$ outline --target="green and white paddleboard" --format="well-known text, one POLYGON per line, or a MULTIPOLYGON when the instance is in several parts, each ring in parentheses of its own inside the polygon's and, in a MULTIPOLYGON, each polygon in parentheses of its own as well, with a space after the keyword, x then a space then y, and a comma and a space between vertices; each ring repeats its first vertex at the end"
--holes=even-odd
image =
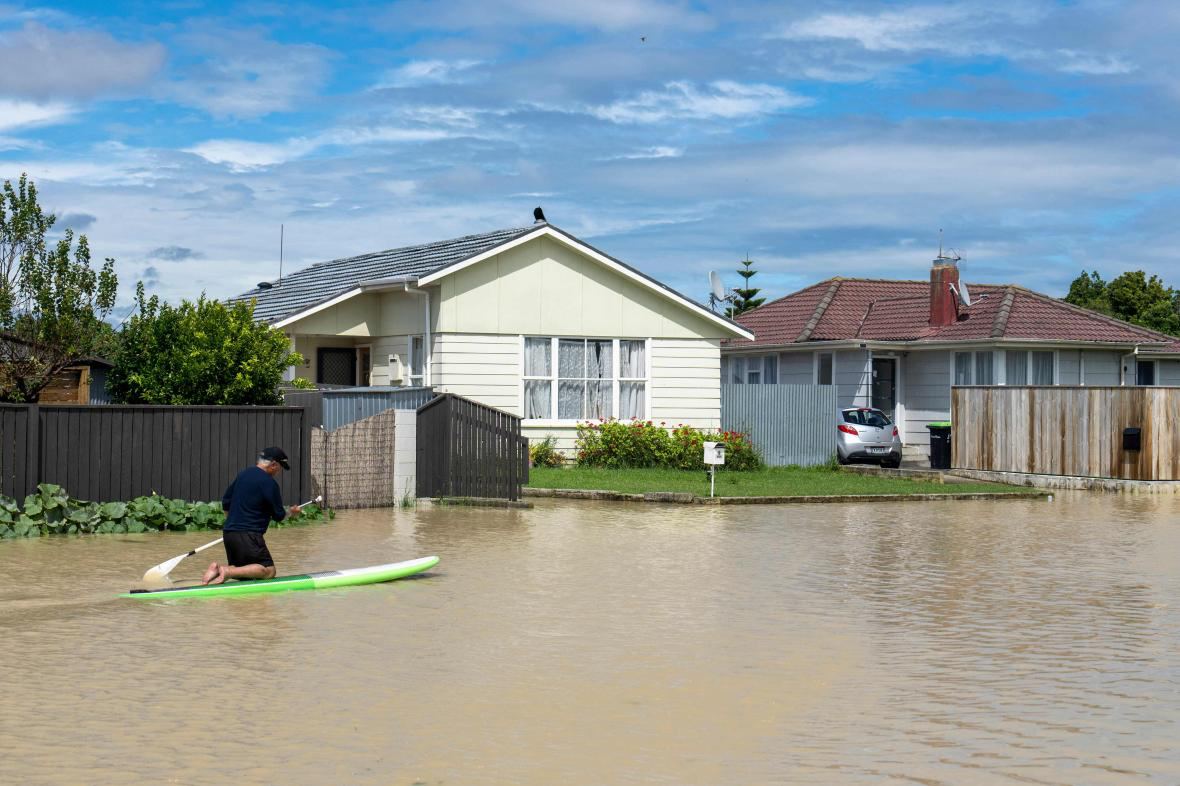
POLYGON ((246 594, 341 587, 385 582, 402 578, 428 570, 439 562, 439 556, 430 556, 402 562, 366 567, 279 577, 271 579, 246 581, 229 581, 216 585, 200 585, 154 589, 134 589, 118 597, 143 598, 242 595, 246 594))

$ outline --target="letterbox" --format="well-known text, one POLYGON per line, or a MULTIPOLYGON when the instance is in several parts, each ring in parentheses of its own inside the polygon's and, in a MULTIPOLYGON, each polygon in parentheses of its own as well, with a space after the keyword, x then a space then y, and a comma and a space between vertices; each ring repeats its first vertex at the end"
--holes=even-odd
POLYGON ((1123 437, 1122 446, 1124 450, 1133 451, 1137 451, 1141 449, 1141 429, 1138 427, 1128 427, 1123 429, 1123 437))
POLYGON ((703 446, 704 450, 703 460, 706 465, 723 465, 725 462, 725 447, 724 443, 718 442, 705 442, 703 446))

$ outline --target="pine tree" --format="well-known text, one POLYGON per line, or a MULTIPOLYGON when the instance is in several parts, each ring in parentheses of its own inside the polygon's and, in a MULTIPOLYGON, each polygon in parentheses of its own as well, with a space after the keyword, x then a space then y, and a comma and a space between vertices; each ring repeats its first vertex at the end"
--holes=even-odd
POLYGON ((735 299, 732 306, 726 310, 726 316, 732 318, 759 307, 765 302, 765 298, 758 298, 759 288, 751 286, 751 278, 758 272, 751 267, 752 261, 747 257, 736 271, 743 279, 743 287, 734 289, 735 299))

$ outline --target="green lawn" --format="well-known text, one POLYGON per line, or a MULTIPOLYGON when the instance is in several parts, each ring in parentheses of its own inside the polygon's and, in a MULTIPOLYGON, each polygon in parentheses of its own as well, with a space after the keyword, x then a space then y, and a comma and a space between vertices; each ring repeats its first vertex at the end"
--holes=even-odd
MULTIPOLYGON (((929 481, 848 473, 824 467, 802 468, 775 467, 752 472, 716 472, 716 496, 779 496, 962 493, 995 492, 1001 493, 1029 491, 1025 488, 991 483, 938 483, 929 481)), ((627 493, 666 492, 687 492, 708 497, 709 483, 705 472, 658 469, 642 469, 554 468, 532 467, 528 487, 540 488, 604 490, 627 493)))

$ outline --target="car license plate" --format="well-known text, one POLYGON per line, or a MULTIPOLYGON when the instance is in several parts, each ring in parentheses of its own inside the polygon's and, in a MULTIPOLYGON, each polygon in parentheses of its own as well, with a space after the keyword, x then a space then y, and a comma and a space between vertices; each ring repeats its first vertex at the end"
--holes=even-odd
POLYGON ((867 449, 870 454, 883 454, 887 453, 889 449, 886 447, 870 447, 867 449))

